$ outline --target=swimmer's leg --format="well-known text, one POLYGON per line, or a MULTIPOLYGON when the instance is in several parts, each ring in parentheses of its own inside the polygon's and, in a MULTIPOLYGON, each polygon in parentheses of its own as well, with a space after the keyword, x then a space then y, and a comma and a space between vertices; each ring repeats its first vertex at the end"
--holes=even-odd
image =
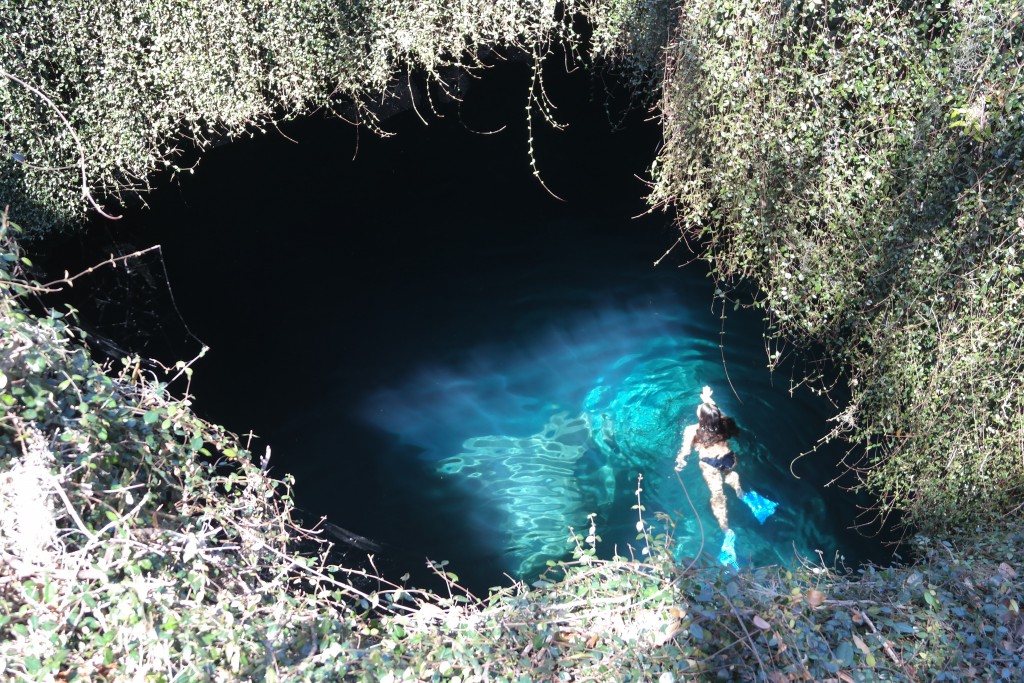
POLYGON ((725 476, 725 481, 735 491, 737 496, 742 499, 744 496, 744 492, 741 486, 739 475, 735 470, 731 470, 725 476))
POLYGON ((729 528, 725 498, 723 490, 722 475, 717 469, 700 461, 700 468, 710 492, 711 496, 711 505, 712 511, 722 531, 727 531, 729 528))

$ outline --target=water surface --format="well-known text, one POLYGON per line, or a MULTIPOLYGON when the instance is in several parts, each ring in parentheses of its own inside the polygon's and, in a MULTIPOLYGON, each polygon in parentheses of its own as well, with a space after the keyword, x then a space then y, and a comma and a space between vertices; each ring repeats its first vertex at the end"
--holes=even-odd
POLYGON ((727 500, 741 565, 792 563, 802 557, 860 559, 865 543, 848 529, 853 511, 850 501, 820 488, 821 477, 805 470, 821 460, 806 459, 790 474, 790 462, 823 434, 827 405, 804 396, 792 399, 767 370, 758 317, 730 309, 724 336, 709 282, 699 269, 654 268, 646 245, 584 224, 562 221, 514 231, 529 260, 510 258, 485 246, 461 256, 489 265, 467 277, 446 270, 389 302, 381 321, 332 332, 365 338, 365 352, 352 359, 363 374, 380 379, 356 386, 347 381, 345 364, 325 371, 340 390, 295 416, 283 429, 297 446, 319 454, 299 476, 324 501, 341 478, 357 475, 366 510, 353 514, 340 500, 338 518, 351 520, 368 533, 412 552, 411 544, 435 560, 448 559, 459 574, 500 571, 520 579, 536 577, 547 561, 565 555, 570 527, 583 531, 594 513, 605 555, 642 551, 635 539, 637 476, 644 475, 642 501, 648 512, 666 511, 676 520, 680 556, 718 550, 723 537, 710 512, 707 488, 694 460, 678 480, 672 468, 683 425, 692 422, 701 387, 710 384, 723 411, 734 416, 743 432, 736 440, 743 484, 780 503, 779 510, 762 525, 727 488, 727 500), (360 471, 338 475, 356 461, 360 471))
MULTIPOLYGON (((391 122, 400 134, 383 141, 334 121, 301 121, 285 127, 289 140, 273 134, 213 151, 193 175, 150 196, 151 211, 131 213, 121 224, 96 228, 131 247, 163 243, 164 261, 146 280, 163 288, 165 270, 177 307, 147 331, 167 342, 164 362, 192 358, 197 346, 184 325, 213 349, 197 366, 192 386, 199 412, 241 434, 253 430, 255 451, 271 446, 275 474, 295 474, 297 502, 309 524, 320 517, 380 544, 377 564, 392 576, 421 571, 427 558, 446 561, 476 591, 504 582, 503 574, 528 579, 569 550, 569 526, 582 531, 593 513, 604 556, 641 550, 635 538, 637 476, 642 474, 646 514, 664 510, 676 520, 680 557, 718 549, 722 541, 696 461, 677 479, 672 468, 683 425, 692 421, 702 385, 712 386, 719 404, 744 430, 737 440, 742 482, 781 505, 762 526, 730 491, 725 492, 741 565, 794 562, 798 557, 878 557, 879 547, 848 530, 858 511, 849 496, 823 485, 834 477, 834 450, 801 460, 790 474, 790 462, 823 435, 833 408, 803 391, 790 398, 787 379, 768 374, 758 315, 729 309, 724 329, 705 270, 682 246, 657 269, 652 265, 677 239, 667 215, 630 218, 644 210, 641 174, 658 146, 656 126, 637 122, 627 133, 611 133, 602 112, 578 92, 556 99, 573 125, 564 135, 538 130, 535 145, 547 182, 569 201, 549 197, 529 175, 522 124, 472 102, 494 103, 530 82, 525 70, 514 87, 487 78, 471 90, 459 113, 423 129, 411 114, 391 122), (469 134, 509 124, 503 135, 469 134)), ((99 330, 116 338, 119 329, 93 316, 99 330)))

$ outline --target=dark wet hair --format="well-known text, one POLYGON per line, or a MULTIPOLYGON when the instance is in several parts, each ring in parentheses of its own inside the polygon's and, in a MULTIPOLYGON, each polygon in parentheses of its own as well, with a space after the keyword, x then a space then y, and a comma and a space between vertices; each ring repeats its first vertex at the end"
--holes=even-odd
POLYGON ((739 429, 734 420, 730 417, 723 415, 718 407, 704 402, 698 409, 698 428, 694 440, 694 445, 699 447, 704 446, 710 446, 724 441, 739 434, 739 429))

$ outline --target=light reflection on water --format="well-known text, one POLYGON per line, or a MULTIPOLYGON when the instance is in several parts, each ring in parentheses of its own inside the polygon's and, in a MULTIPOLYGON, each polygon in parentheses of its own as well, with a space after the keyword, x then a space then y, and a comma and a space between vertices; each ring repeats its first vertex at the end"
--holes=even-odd
POLYGON ((822 407, 791 399, 767 373, 758 318, 737 313, 728 321, 726 339, 727 378, 719 345, 720 319, 709 311, 706 283, 673 271, 646 270, 607 286, 548 285, 543 297, 525 296, 495 307, 495 315, 470 321, 477 342, 462 347, 457 329, 452 331, 450 352, 443 359, 421 358, 417 369, 362 398, 358 413, 377 429, 394 436, 395 458, 415 458, 427 481, 405 482, 409 489, 436 488, 429 514, 462 521, 469 541, 448 549, 455 568, 477 555, 494 558, 502 570, 518 578, 532 578, 568 550, 568 528, 586 529, 588 514, 595 513, 604 555, 636 548, 635 479, 642 472, 647 519, 658 509, 676 518, 680 556, 699 552, 701 528, 706 535, 705 551, 716 555, 723 538, 710 511, 708 491, 693 458, 681 478, 698 512, 695 517, 672 469, 683 425, 692 422, 701 386, 710 384, 722 409, 736 418, 743 433, 736 439, 743 485, 781 503, 778 511, 762 525, 727 488, 728 509, 741 565, 792 563, 797 555, 815 557, 819 549, 830 559, 836 552, 856 557, 859 539, 845 531, 852 519, 830 519, 822 490, 789 474, 790 459, 811 446, 824 430, 822 407), (517 317, 517 305, 529 310, 517 317))

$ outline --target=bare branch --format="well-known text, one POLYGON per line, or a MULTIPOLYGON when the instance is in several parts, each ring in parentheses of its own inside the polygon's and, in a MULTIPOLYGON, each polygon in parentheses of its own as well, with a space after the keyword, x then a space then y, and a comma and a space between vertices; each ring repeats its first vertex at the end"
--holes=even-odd
POLYGON ((111 220, 120 220, 122 216, 115 216, 106 212, 93 197, 88 185, 86 166, 86 159, 84 149, 78 134, 60 109, 45 93, 20 78, 0 69, 0 76, 20 85, 35 95, 50 107, 58 116, 72 137, 79 153, 79 167, 81 174, 81 186, 82 198, 89 202, 98 213, 111 220))

